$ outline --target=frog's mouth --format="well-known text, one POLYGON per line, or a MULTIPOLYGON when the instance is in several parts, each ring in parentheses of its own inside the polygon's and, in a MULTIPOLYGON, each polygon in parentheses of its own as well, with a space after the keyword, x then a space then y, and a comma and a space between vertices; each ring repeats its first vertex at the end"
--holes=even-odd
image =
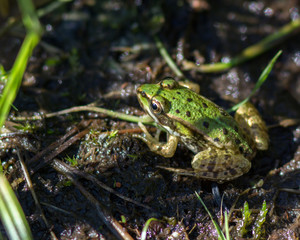
POLYGON ((143 102, 142 102, 140 94, 138 92, 138 101, 141 107, 145 110, 143 102))

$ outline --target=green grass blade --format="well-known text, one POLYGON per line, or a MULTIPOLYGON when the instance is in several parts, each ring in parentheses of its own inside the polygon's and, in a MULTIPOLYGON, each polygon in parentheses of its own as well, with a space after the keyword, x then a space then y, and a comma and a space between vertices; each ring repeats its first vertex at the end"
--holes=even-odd
POLYGON ((0 129, 4 123, 9 112, 11 106, 16 97, 19 88, 21 84, 22 78, 28 62, 34 48, 38 43, 40 39, 42 33, 42 29, 37 16, 35 12, 34 7, 31 0, 20 0, 18 1, 22 15, 23 22, 27 30, 27 34, 21 47, 14 64, 8 77, 8 79, 0 99, 0 129))
POLYGON ((170 67, 177 77, 184 78, 184 75, 173 60, 169 54, 161 41, 158 36, 154 36, 154 39, 157 47, 160 53, 161 54, 168 65, 170 67))
POLYGON ((22 17, 23 23, 27 31, 28 32, 32 32, 39 36, 42 34, 42 28, 41 26, 37 15, 33 4, 31 0, 18 0, 19 7, 22 13, 22 17))
POLYGON ((213 73, 227 70, 233 67, 243 63, 258 56, 262 54, 281 43, 286 39, 291 36, 292 36, 298 32, 300 28, 300 18, 293 20, 281 28, 277 31, 263 39, 257 43, 248 47, 242 51, 239 55, 233 58, 230 62, 226 63, 221 62, 209 64, 205 64, 198 66, 194 63, 190 61, 186 61, 184 65, 184 70, 195 70, 204 73, 213 73))
POLYGON ((160 220, 155 218, 151 218, 147 220, 142 230, 141 239, 142 240, 146 240, 147 232, 148 229, 151 222, 154 221, 158 221, 163 222, 160 220))
POLYGON ((226 239, 223 233, 221 228, 220 227, 213 218, 210 212, 204 203, 201 198, 196 191, 195 193, 200 202, 203 206, 211 219, 218 234, 218 239, 226 240, 226 239))
MULTIPOLYGON (((18 1, 22 15, 22 19, 27 31, 27 35, 26 35, 13 66, 7 78, 7 81, 0 99, 0 127, 1 129, 10 110, 11 105, 15 99, 22 80, 23 75, 30 57, 34 48, 38 43, 42 33, 42 29, 35 11, 31 0, 20 0, 18 1)), ((16 239, 27 240, 33 239, 28 223, 20 205, 4 174, 0 173, 0 215, 2 223, 10 239, 16 239)), ((1 68, 1 80, 4 76, 3 71, 1 68)))
POLYGON ((224 217, 225 229, 226 239, 229 240, 230 240, 229 228, 228 215, 227 211, 225 211, 224 217))
POLYGON ((282 51, 281 50, 277 52, 277 53, 268 64, 267 66, 261 74, 255 86, 248 97, 239 103, 235 105, 231 108, 226 111, 229 112, 235 111, 242 105, 248 101, 250 101, 249 100, 261 86, 266 80, 270 73, 273 67, 280 55, 281 55, 282 51))
POLYGON ((11 240, 12 239, 18 239, 27 240, 33 239, 28 223, 20 205, 10 185, 4 175, 1 172, 0 177, 0 215, 5 229, 11 240))
POLYGON ((9 112, 11 106, 16 96, 21 83, 22 79, 28 60, 31 55, 33 49, 39 41, 39 36, 33 33, 29 33, 25 38, 16 60, 10 74, 9 75, 7 83, 3 91, 2 96, 0 100, 0 127, 2 127, 7 116, 9 112))

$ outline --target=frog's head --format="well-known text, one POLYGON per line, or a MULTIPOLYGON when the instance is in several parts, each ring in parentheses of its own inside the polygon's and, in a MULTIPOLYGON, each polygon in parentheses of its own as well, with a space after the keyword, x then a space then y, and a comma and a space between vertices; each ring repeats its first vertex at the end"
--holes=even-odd
POLYGON ((171 134, 176 134, 181 135, 186 134, 185 130, 188 128, 182 125, 191 125, 195 119, 196 114, 191 114, 191 113, 195 107, 195 101, 192 100, 195 99, 199 96, 194 92, 185 87, 180 86, 178 82, 171 78, 167 78, 156 84, 145 84, 140 86, 137 90, 137 94, 138 100, 141 106, 153 119, 157 124, 167 130, 171 134))
POLYGON ((171 103, 169 98, 171 89, 178 87, 178 83, 174 79, 170 78, 167 78, 156 84, 144 84, 140 86, 137 90, 137 97, 140 104, 144 111, 148 113, 155 121, 161 125, 166 125, 164 123, 166 119, 165 115, 170 111, 171 103))
POLYGON ((160 95, 161 90, 159 85, 155 84, 144 84, 137 89, 137 94, 138 100, 141 106, 144 110, 146 112, 155 120, 156 120, 159 115, 166 113, 169 111, 169 103, 167 99, 160 95))

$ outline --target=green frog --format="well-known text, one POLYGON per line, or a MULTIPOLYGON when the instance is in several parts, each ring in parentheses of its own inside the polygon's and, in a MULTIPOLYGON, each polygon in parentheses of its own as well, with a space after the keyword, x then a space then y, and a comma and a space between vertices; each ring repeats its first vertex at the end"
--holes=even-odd
POLYGON ((167 131, 168 135, 168 139, 166 143, 159 142, 158 138, 154 138, 147 130, 143 124, 138 123, 146 136, 134 135, 146 143, 151 151, 168 158, 173 156, 176 150, 179 141, 195 154, 191 163, 193 170, 172 168, 164 168, 170 171, 176 172, 182 175, 189 175, 221 183, 225 181, 229 181, 236 178, 249 171, 251 167, 251 159, 256 155, 256 149, 265 150, 268 148, 268 137, 266 125, 255 108, 251 103, 247 103, 241 106, 237 111, 234 118, 223 109, 208 99, 196 92, 197 87, 193 89, 189 85, 178 82, 171 78, 167 78, 156 84, 144 84, 137 89, 137 95, 139 103, 146 113, 150 115, 157 124, 167 131))

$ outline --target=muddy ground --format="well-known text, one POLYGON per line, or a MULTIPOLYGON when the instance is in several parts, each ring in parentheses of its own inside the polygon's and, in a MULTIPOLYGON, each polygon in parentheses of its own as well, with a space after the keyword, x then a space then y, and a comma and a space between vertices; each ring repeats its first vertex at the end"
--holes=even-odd
MULTIPOLYGON (((118 239, 118 235, 103 222, 103 214, 119 223, 133 239, 139 239, 145 222, 155 216, 148 229, 147 239, 217 239, 217 233, 207 213, 195 195, 195 191, 199 193, 216 220, 223 225, 220 208, 215 202, 211 190, 212 183, 191 177, 179 176, 158 168, 157 165, 185 168, 189 168, 193 154, 180 144, 174 157, 167 159, 150 152, 145 144, 132 136, 132 132, 140 132, 137 124, 89 111, 68 114, 36 121, 15 121, 16 116, 31 117, 96 102, 96 106, 139 117, 144 114, 137 101, 135 89, 143 83, 154 83, 169 75, 180 80, 168 66, 157 50, 153 36, 158 36, 179 67, 183 70, 183 58, 201 64, 225 61, 237 55, 245 48, 259 41, 299 16, 299 1, 232 1, 106 1, 80 0, 67 3, 40 18, 45 30, 41 41, 30 60, 22 85, 14 105, 18 110, 12 109, 6 126, 10 126, 12 136, 2 135, 0 158, 28 220, 35 239, 50 239, 49 227, 58 239, 118 239), (45 225, 36 206, 26 183, 22 181, 23 175, 17 153, 19 150, 31 174, 35 190, 49 225, 45 225), (97 180, 111 188, 105 190, 97 180), (14 123, 19 125, 18 130, 13 127, 14 123)), ((229 222, 231 239, 253 238, 254 222, 265 200, 267 204, 268 212, 259 239, 300 239, 299 197, 300 175, 299 119, 300 115, 300 55, 299 34, 295 33, 277 46, 252 60, 220 73, 200 73, 194 70, 184 71, 185 76, 201 86, 201 94, 225 108, 232 106, 232 101, 245 98, 249 95, 262 71, 279 49, 284 50, 268 79, 251 100, 258 109, 269 128, 270 146, 267 151, 259 152, 253 161, 250 172, 233 181, 219 185, 220 191, 224 196, 224 202, 230 209, 236 200, 229 222), (247 227, 248 231, 242 237, 240 231, 243 220, 241 210, 246 200, 252 212, 253 222, 247 227), (260 179, 264 181, 262 185, 256 186, 260 179), (290 124, 284 125, 289 120, 290 124)), ((25 35, 25 29, 20 24, 7 29, 0 37, 0 62, 6 70, 10 70, 25 35)), ((2 29, 9 16, 18 16, 17 5, 11 4, 7 17, 0 17, 2 29)), ((39 9, 44 8, 50 3, 46 1, 39 9)))

